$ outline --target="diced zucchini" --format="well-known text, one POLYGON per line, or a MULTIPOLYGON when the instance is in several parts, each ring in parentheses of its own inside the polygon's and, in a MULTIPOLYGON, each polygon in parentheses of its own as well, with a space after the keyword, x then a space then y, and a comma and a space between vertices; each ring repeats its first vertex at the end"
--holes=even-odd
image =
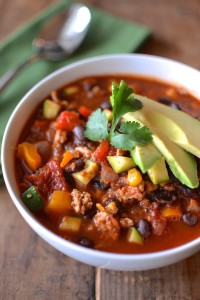
POLYGON ((84 169, 78 172, 73 173, 72 176, 79 182, 84 185, 86 185, 98 174, 99 168, 98 164, 95 163, 89 160, 85 160, 85 165, 84 169))
POLYGON ((133 226, 132 228, 131 226, 129 233, 128 240, 130 243, 134 243, 139 245, 143 245, 143 239, 141 235, 137 229, 133 226))
POLYGON ((64 89, 65 94, 70 95, 72 95, 78 92, 79 91, 79 87, 77 86, 71 86, 64 89))
POLYGON ((33 212, 37 212, 42 209, 45 203, 41 196, 37 190, 34 186, 32 186, 24 192, 21 196, 21 199, 25 205, 29 208, 29 210, 33 212))
POLYGON ((63 217, 59 226, 59 228, 61 231, 74 232, 78 232, 80 229, 82 221, 82 219, 77 217, 70 216, 67 216, 63 217))
POLYGON ((119 156, 107 156, 107 159, 115 172, 118 173, 122 173, 130 169, 136 165, 133 159, 129 157, 119 156))
POLYGON ((49 119, 53 119, 57 117, 59 112, 61 108, 61 106, 57 103, 56 103, 51 100, 47 99, 44 101, 43 108, 43 114, 44 118, 49 119))

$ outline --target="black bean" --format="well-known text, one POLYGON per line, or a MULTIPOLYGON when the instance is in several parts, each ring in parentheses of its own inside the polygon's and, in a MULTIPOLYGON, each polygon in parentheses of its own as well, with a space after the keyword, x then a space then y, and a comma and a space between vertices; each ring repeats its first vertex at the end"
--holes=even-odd
POLYGON ((81 159, 75 159, 70 162, 72 163, 70 163, 65 167, 65 171, 66 173, 70 173, 79 171, 83 169, 85 165, 85 163, 83 159, 84 158, 79 158, 81 159))
POLYGON ((159 98, 158 101, 163 104, 169 106, 170 106, 172 102, 171 99, 167 98, 159 98))
POLYGON ((163 104, 171 107, 178 110, 182 110, 180 106, 181 105, 179 105, 170 99, 168 98, 159 98, 158 101, 163 104))
POLYGON ((193 214, 188 212, 188 213, 183 214, 183 221, 187 224, 191 226, 195 225, 196 224, 198 219, 196 215, 193 214))
POLYGON ((176 190, 168 191, 162 188, 160 188, 156 190, 152 192, 151 192, 146 195, 147 199, 148 199, 153 202, 155 201, 162 204, 171 203, 177 200, 176 190))
POLYGON ((138 223, 138 230, 140 233, 144 238, 148 237, 151 233, 151 229, 150 225, 148 221, 144 219, 140 219, 138 223))
POLYGON ((102 102, 100 107, 103 109, 111 109, 112 108, 110 102, 111 101, 106 101, 102 102))
POLYGON ((94 246, 94 245, 93 241, 87 238, 83 237, 79 239, 78 243, 82 246, 89 248, 93 248, 94 246))
POLYGON ((96 213, 96 208, 94 207, 92 208, 86 212, 83 216, 83 219, 92 219, 96 213))
POLYGON ((199 199, 198 187, 197 189, 192 189, 182 184, 179 185, 177 185, 177 190, 179 195, 181 195, 181 197, 188 198, 199 199))
POLYGON ((100 176, 97 176, 93 179, 92 183, 94 188, 100 189, 104 190, 105 189, 105 185, 100 181, 100 176))
POLYGON ((76 138, 80 141, 85 141, 86 139, 84 135, 84 129, 85 129, 83 125, 78 125, 73 128, 73 133, 76 138))
POLYGON ((182 110, 180 106, 181 105, 177 105, 179 104, 173 102, 170 106, 171 107, 178 110, 182 110))
POLYGON ((84 158, 79 158, 81 159, 77 159, 75 162, 76 166, 74 170, 74 172, 75 172, 79 171, 83 169, 85 165, 85 163, 83 159, 84 158))
POLYGON ((91 90, 96 84, 96 80, 91 78, 92 79, 84 80, 83 82, 83 86, 84 90, 91 90))

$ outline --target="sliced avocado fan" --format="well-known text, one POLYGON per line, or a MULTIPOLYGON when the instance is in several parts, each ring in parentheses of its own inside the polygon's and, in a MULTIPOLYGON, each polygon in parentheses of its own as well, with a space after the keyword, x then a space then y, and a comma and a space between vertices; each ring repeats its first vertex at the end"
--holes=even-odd
POLYGON ((135 113, 137 119, 142 112, 142 116, 139 117, 144 119, 145 117, 148 121, 153 127, 157 128, 161 131, 172 141, 177 144, 182 148, 196 156, 200 158, 200 135, 199 137, 200 129, 200 121, 194 118, 182 111, 172 108, 160 103, 153 100, 149 98, 138 95, 133 95, 143 103, 143 108, 135 113))
MULTIPOLYGON (((199 184, 197 173, 197 165, 194 156, 169 139, 164 130, 161 131, 161 126, 154 127, 151 123, 152 119, 150 115, 154 108, 152 105, 152 110, 148 109, 149 110, 143 110, 146 104, 144 103, 144 107, 140 111, 128 113, 123 116, 125 121, 138 121, 142 125, 146 125, 151 131, 153 135, 153 144, 159 151, 163 155, 171 170, 175 177, 177 178, 184 184, 191 188, 196 188, 199 184)), ((161 118, 160 122, 162 122, 162 114, 160 114, 161 118)))

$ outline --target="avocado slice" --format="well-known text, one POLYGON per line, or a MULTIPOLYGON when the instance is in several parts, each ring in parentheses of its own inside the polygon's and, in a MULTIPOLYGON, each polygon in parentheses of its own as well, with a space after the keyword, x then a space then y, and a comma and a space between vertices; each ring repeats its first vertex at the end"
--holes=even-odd
POLYGON ((197 173, 197 166, 196 161, 193 155, 186 151, 170 140, 165 135, 154 128, 153 140, 156 146, 165 158, 166 161, 175 177, 179 179, 182 183, 191 188, 195 188, 198 187, 199 183, 197 173))
POLYGON ((158 160, 161 158, 161 154, 153 144, 154 143, 150 143, 146 145, 136 145, 136 147, 131 151, 130 152, 132 157, 136 164, 144 174, 147 170, 153 166, 156 162, 158 160))
POLYGON ((129 157, 119 156, 107 156, 107 160, 108 160, 111 166, 116 173, 122 173, 135 166, 137 166, 136 165, 133 159, 129 157))
POLYGON ((123 118, 124 120, 129 121, 138 121, 142 124, 144 124, 149 127, 149 128, 153 134, 153 143, 160 152, 164 157, 170 168, 175 177, 179 179, 182 183, 191 188, 196 188, 198 185, 197 166, 195 158, 189 153, 173 142, 163 133, 149 123, 149 119, 148 114, 146 115, 143 114, 143 108, 139 113, 139 111, 132 113, 127 113, 123 118))
POLYGON ((164 132, 167 137, 175 143, 187 151, 200 158, 200 139, 199 135, 200 129, 200 121, 190 116, 184 112, 179 110, 176 110, 151 99, 139 95, 135 95, 136 98, 142 102, 144 106, 143 106, 142 110, 136 112, 136 114, 142 114, 141 119, 148 116, 148 120, 150 124, 157 128, 161 131, 164 132))
POLYGON ((169 181, 169 177, 166 165, 165 160, 163 156, 161 156, 159 160, 150 168, 149 168, 147 172, 149 176, 149 177, 154 184, 167 183, 165 182, 169 181))

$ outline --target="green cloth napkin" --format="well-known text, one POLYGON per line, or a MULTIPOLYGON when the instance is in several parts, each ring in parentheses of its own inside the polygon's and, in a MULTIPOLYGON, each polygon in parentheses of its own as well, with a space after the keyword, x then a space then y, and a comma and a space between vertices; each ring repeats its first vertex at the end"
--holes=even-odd
MULTIPOLYGON (((91 25, 84 41, 80 48, 71 56, 59 62, 53 62, 42 60, 33 63, 25 68, 7 88, 0 97, 0 148, 5 127, 10 115, 18 102, 32 86, 53 71, 65 65, 84 58, 107 54, 133 52, 141 45, 150 34, 150 30, 142 25, 132 23, 112 15, 93 7, 90 7, 92 15, 91 25)), ((48 19, 74 2, 66 0, 52 6, 43 12, 3 40, 0 46, 0 76, 13 67, 17 66, 21 62, 32 54, 32 40, 37 37, 43 25, 48 19)), ((0 167, 0 183, 3 180, 0 167)))

